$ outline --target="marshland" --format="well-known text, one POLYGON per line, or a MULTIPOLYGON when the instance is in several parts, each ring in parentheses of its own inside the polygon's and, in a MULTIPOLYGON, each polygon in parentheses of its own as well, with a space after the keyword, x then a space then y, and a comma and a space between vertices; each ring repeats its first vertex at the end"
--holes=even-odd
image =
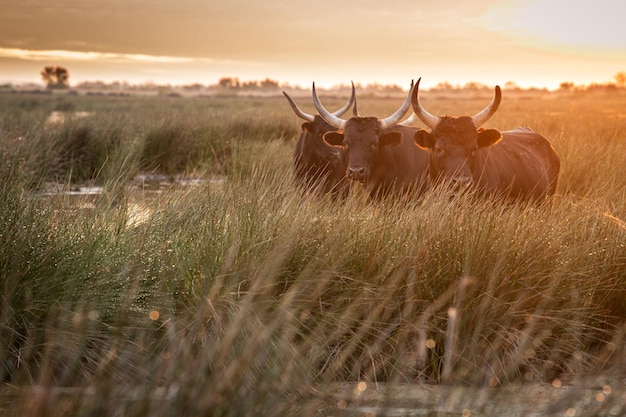
MULTIPOLYGON (((136 416, 207 415, 336 416, 377 415, 482 416, 501 415, 610 416, 624 414, 626 287, 626 96, 623 92, 516 95, 504 89, 502 104, 487 126, 505 130, 526 125, 547 137, 562 158, 557 194, 546 204, 527 204, 454 196, 435 186, 419 199, 393 198, 371 203, 357 184, 345 201, 301 193, 293 183, 292 154, 301 123, 282 96, 251 97, 97 96, 54 94, 0 94, 0 377, 0 416, 136 416)), ((419 98, 435 114, 470 115, 486 106, 493 91, 448 96, 426 91, 419 98)), ((359 96, 359 113, 384 117, 396 109, 403 97, 359 96)), ((345 96, 320 93, 325 106, 339 108, 345 96)), ((304 110, 314 112, 309 95, 295 97, 304 110)))

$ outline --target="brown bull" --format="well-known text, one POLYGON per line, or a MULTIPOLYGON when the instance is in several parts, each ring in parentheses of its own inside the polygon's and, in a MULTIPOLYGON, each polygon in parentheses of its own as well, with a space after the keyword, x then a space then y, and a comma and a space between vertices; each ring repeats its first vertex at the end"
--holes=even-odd
MULTIPOLYGON (((283 91, 294 113, 304 121, 301 126, 301 131, 296 144, 293 155, 293 165, 296 184, 306 191, 315 191, 324 194, 329 193, 335 197, 345 197, 349 190, 349 184, 345 179, 345 172, 346 168, 343 150, 328 144, 323 140, 323 135, 327 132, 336 130, 319 116, 307 113, 300 109, 291 97, 283 91)), ((331 114, 338 117, 347 112, 355 102, 355 90, 353 84, 351 97, 344 106, 331 114)))
POLYGON ((313 83, 313 101, 321 117, 338 130, 324 134, 324 141, 344 151, 347 162, 346 177, 351 181, 363 184, 372 199, 379 199, 391 194, 405 194, 423 191, 427 178, 428 152, 416 147, 413 143, 413 135, 419 129, 407 126, 413 121, 413 116, 399 124, 401 119, 410 108, 410 101, 413 82, 407 97, 401 107, 385 119, 359 116, 355 106, 354 116, 345 120, 328 112, 320 102, 313 83))
POLYGON ((526 127, 501 132, 495 129, 486 129, 480 128, 497 110, 501 101, 501 89, 496 85, 494 99, 485 109, 471 117, 433 116, 422 107, 418 99, 419 80, 412 94, 412 107, 417 116, 431 131, 421 130, 415 133, 414 140, 419 147, 430 150, 430 175, 433 180, 446 180, 458 188, 469 188, 474 187, 481 193, 506 196, 513 199, 528 200, 542 200, 555 194, 560 168, 559 156, 546 138, 526 127))

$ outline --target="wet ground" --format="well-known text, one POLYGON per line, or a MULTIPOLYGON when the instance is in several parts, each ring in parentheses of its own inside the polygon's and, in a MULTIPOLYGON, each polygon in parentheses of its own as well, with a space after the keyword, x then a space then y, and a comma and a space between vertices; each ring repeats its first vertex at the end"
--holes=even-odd
POLYGON ((497 416, 516 417, 537 417, 558 416, 562 417, 599 416, 626 416, 626 386, 623 381, 610 381, 605 379, 589 384, 561 384, 556 381, 552 384, 538 384, 512 385, 507 387, 483 388, 455 386, 410 384, 389 386, 383 384, 373 385, 362 382, 358 384, 343 384, 335 386, 327 407, 323 410, 321 415, 328 416, 354 417, 359 416, 385 416, 389 417, 404 416, 434 416, 489 417, 497 416))
MULTIPOLYGON (((192 177, 151 173, 140 173, 132 179, 127 187, 126 204, 128 219, 127 224, 132 227, 148 220, 154 209, 154 199, 160 194, 174 188, 181 189, 186 189, 201 186, 210 183, 218 187, 222 186, 224 179, 217 177, 209 180, 192 177)), ((51 182, 45 185, 44 191, 36 194, 36 197, 43 197, 54 201, 63 202, 62 207, 69 207, 73 210, 84 210, 95 209, 97 201, 105 192, 105 187, 87 184, 77 185, 70 185, 61 183, 51 182)))
MULTIPOLYGON (((299 399, 289 416, 342 417, 552 417, 626 417, 626 394, 624 382, 598 381, 599 385, 593 384, 583 386, 576 384, 557 386, 546 384, 513 385, 506 387, 486 388, 417 384, 405 384, 389 386, 382 384, 370 386, 364 383, 349 383, 320 387, 326 394, 319 392, 311 397, 299 399)), ((99 394, 94 387, 68 388, 34 386, 27 388, 6 389, 0 396, 0 410, 9 403, 24 405, 23 401, 30 401, 44 398, 74 402, 78 395, 88 401, 99 394)), ((180 394, 177 389, 154 387, 147 399, 145 390, 125 390, 118 398, 121 403, 133 403, 146 400, 158 403, 176 401, 180 394)))

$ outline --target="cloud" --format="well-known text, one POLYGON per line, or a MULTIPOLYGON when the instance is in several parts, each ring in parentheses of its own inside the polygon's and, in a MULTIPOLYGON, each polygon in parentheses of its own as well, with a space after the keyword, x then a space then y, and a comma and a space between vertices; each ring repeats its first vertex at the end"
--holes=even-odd
POLYGON ((165 56, 159 56, 140 54, 129 54, 83 51, 51 50, 34 50, 11 48, 0 48, 0 57, 5 58, 12 58, 35 61, 45 61, 53 59, 63 59, 71 61, 94 61, 99 60, 129 62, 180 63, 185 63, 194 62, 195 58, 165 56))
POLYGON ((58 50, 54 49, 42 50, 0 47, 0 64, 3 68, 0 75, 0 81, 33 81, 38 78, 41 67, 45 65, 62 65, 69 68, 74 82, 86 81, 97 79, 107 81, 125 80, 136 83, 145 82, 172 83, 182 84, 196 82, 216 82, 220 77, 233 76, 243 79, 257 79, 270 76, 276 65, 268 61, 234 60, 197 57, 85 51, 58 50))
POLYGON ((83 51, 55 50, 34 50, 14 48, 4 48, 0 47, 0 58, 16 59, 30 61, 39 61, 62 60, 72 62, 88 62, 92 61, 116 63, 173 64, 194 64, 229 65, 260 67, 266 66, 267 62, 256 61, 234 60, 221 60, 209 58, 197 57, 182 57, 155 55, 83 51))

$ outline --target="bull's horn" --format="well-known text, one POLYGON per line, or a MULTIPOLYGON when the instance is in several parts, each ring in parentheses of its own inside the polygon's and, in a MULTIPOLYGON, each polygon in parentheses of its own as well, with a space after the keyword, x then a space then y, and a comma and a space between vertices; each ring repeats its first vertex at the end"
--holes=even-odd
POLYGON ((384 129, 392 125, 397 124, 400 120, 406 113, 409 109, 411 105, 411 97, 414 87, 414 83, 412 79, 408 95, 404 102, 398 110, 388 117, 381 120, 381 127, 384 129))
POLYGON ((345 127, 346 121, 335 115, 329 112, 324 108, 319 99, 317 95, 315 87, 315 83, 313 81, 312 90, 312 95, 314 104, 320 115, 327 123, 334 127, 338 129, 342 129, 345 127))
POLYGON ((353 104, 356 106, 355 101, 356 100, 354 83, 352 82, 351 81, 352 87, 351 96, 347 103, 341 108, 334 112, 332 114, 338 117, 341 116, 348 111, 353 104))
POLYGON ((414 111, 417 116, 425 125, 432 129, 434 129, 441 119, 431 114, 423 108, 419 102, 418 95, 419 85, 421 80, 420 76, 413 91, 411 102, 414 111))
POLYGON ((356 99, 354 104, 353 111, 353 116, 356 117, 360 117, 358 112, 357 105, 356 99))
POLYGON ((284 96, 286 97, 294 112, 297 116, 309 122, 313 122, 314 120, 314 115, 307 113, 300 109, 290 96, 284 91, 283 92, 284 96))
POLYGON ((398 124, 405 126, 410 126, 416 121, 417 117, 415 113, 413 111, 410 116, 408 118, 398 124))
MULTIPOLYGON (((314 115, 304 112, 287 93, 284 91, 282 92, 287 99, 295 114, 299 117, 310 122, 314 122, 314 115)), ((344 106, 333 113, 333 115, 337 116, 341 116, 350 109, 354 103, 356 98, 355 95, 355 88, 352 82, 352 89, 351 96, 347 102, 344 106)))
POLYGON ((495 96, 491 103, 484 109, 472 117, 472 120, 476 128, 480 127, 490 119, 497 110, 500 104, 501 100, 501 90, 499 86, 495 86, 495 96))

